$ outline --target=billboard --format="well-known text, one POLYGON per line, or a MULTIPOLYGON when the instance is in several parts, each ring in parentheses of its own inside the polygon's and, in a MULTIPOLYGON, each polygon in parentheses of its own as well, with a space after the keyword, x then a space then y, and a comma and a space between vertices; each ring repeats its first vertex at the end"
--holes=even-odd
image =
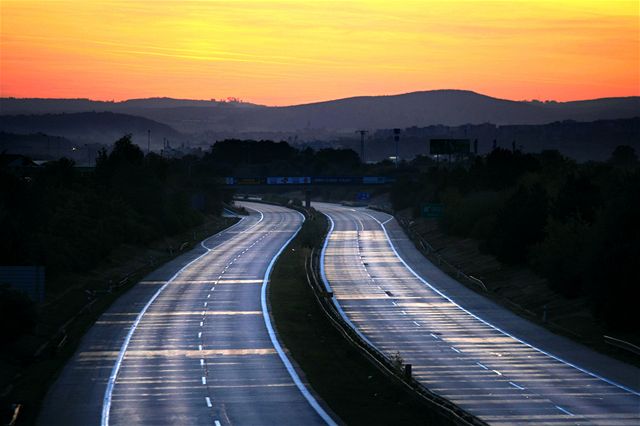
POLYGON ((430 139, 430 155, 468 155, 470 152, 470 139, 430 139))

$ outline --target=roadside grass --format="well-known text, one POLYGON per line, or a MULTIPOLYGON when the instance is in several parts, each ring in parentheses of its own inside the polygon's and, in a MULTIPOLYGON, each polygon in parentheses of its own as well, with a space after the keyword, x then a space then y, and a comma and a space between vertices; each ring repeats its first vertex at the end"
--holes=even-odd
POLYGON ((147 246, 124 246, 116 250, 97 268, 87 273, 64 277, 51 284, 53 288, 66 290, 51 295, 39 309, 39 324, 35 333, 25 337, 3 351, 0 361, 0 369, 12 372, 3 376, 0 385, 0 420, 10 419, 9 407, 16 402, 23 406, 16 425, 35 425, 41 404, 48 390, 64 366, 76 350, 84 334, 111 304, 146 275, 163 264, 192 248, 207 236, 212 235, 235 223, 236 219, 212 217, 202 225, 174 236, 155 241, 147 246), (128 276, 127 283, 110 293, 104 291, 111 282, 116 283, 124 276, 128 276), (100 291, 89 309, 79 313, 88 302, 86 291, 100 291), (183 251, 175 250, 171 252, 165 250, 167 246, 179 247, 183 242, 189 242, 183 251), (78 315, 64 329, 64 336, 57 336, 57 330, 74 316, 78 315), (51 344, 35 357, 36 350, 50 340, 51 344), (153 262, 148 261, 152 256, 153 262))
POLYGON ((344 423, 351 425, 379 425, 400 424, 423 425, 451 425, 455 423, 436 411, 424 401, 386 376, 375 367, 334 328, 324 314, 306 280, 305 259, 310 253, 309 243, 316 245, 322 242, 326 226, 326 220, 323 215, 317 214, 306 221, 301 232, 280 256, 274 268, 268 289, 272 315, 278 335, 290 355, 304 373, 305 378, 314 391, 344 423))
MULTIPOLYGON (((549 288, 547 280, 537 275, 529 268, 525 266, 501 264, 494 256, 480 251, 478 241, 468 238, 463 238, 447 234, 440 227, 436 219, 415 219, 412 229, 415 234, 408 233, 417 248, 432 262, 437 265, 437 259, 431 254, 424 253, 416 238, 416 234, 432 245, 437 251, 438 255, 467 274, 481 279, 489 291, 483 292, 476 286, 456 276, 455 271, 443 263, 439 268, 465 286, 491 299, 520 316, 541 326, 556 334, 562 335, 607 355, 636 366, 640 366, 640 358, 635 354, 605 343, 603 336, 608 333, 602 322, 592 314, 587 298, 581 297, 570 299, 549 288)), ((625 340, 636 345, 640 344, 638 332, 617 333, 613 336, 625 340)), ((401 212, 395 216, 408 221, 410 216, 405 212, 401 212)))

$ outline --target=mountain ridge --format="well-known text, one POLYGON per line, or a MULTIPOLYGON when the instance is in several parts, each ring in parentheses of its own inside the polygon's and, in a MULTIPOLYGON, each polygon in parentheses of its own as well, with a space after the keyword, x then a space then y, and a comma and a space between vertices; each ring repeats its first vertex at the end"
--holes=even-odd
POLYGON ((303 139, 311 140, 321 138, 326 134, 352 132, 356 129, 404 128, 412 126, 481 124, 487 122, 499 125, 528 124, 542 124, 565 120, 588 121, 607 119, 629 118, 640 114, 640 97, 635 96, 561 102, 553 101, 520 101, 501 99, 467 90, 453 89, 442 89, 389 95, 359 96, 288 106, 268 106, 237 102, 228 102, 163 98, 134 99, 117 102, 92 101, 84 99, 75 100, 0 98, 0 111, 1 115, 25 113, 104 111, 134 115, 164 123, 183 133, 199 133, 210 132, 240 137, 244 134, 256 135, 281 132, 292 134, 300 134, 303 139))

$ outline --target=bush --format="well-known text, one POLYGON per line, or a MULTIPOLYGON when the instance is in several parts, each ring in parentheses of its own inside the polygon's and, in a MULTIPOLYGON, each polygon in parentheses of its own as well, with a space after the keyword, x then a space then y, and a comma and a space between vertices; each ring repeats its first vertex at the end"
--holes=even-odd
POLYGON ((0 341, 2 345, 13 342, 23 335, 32 332, 37 322, 37 313, 34 303, 22 292, 12 288, 6 284, 0 284, 0 341))

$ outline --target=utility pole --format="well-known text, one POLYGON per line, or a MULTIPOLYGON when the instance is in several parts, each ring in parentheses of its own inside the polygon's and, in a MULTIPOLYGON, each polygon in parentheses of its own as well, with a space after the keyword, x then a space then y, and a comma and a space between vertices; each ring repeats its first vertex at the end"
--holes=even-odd
POLYGON ((393 130, 395 145, 395 158, 396 168, 400 167, 399 166, 399 142, 401 130, 400 128, 394 128, 393 130))
POLYGON ((361 161, 363 164, 366 163, 364 155, 364 141, 365 135, 369 132, 366 130, 357 130, 356 133, 359 133, 361 138, 360 145, 360 155, 361 161))

